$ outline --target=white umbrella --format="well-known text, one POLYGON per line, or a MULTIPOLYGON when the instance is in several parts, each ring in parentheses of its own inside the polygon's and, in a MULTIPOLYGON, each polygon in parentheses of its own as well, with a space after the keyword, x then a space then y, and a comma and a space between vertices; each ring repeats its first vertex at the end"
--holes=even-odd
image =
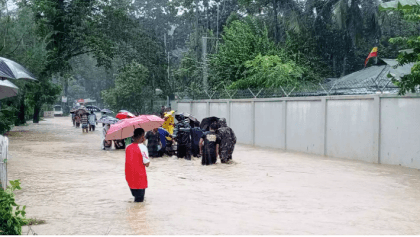
POLYGON ((27 70, 21 65, 11 60, 6 58, 0 57, 0 80, 1 78, 12 79, 19 79, 36 80, 34 76, 27 70))
POLYGON ((7 80, 0 80, 0 99, 2 99, 15 96, 18 94, 18 87, 9 81, 7 80))

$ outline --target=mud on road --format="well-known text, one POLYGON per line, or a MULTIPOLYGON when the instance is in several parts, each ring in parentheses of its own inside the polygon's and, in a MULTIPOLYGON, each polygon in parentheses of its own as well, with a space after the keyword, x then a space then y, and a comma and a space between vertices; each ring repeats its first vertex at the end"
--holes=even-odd
POLYGON ((27 216, 47 220, 46 224, 31 227, 38 234, 67 234, 71 235, 108 234, 114 235, 125 234, 420 234, 420 172, 412 169, 350 161, 276 150, 262 149, 239 145, 234 152, 235 165, 218 165, 203 167, 199 159, 188 161, 171 157, 153 159, 147 171, 149 182, 144 203, 134 203, 124 175, 124 151, 100 151, 100 137, 102 126, 98 126, 97 131, 87 134, 73 127, 69 117, 60 117, 16 128, 10 134, 9 180, 21 179, 22 190, 17 192, 17 203, 27 206, 27 216))

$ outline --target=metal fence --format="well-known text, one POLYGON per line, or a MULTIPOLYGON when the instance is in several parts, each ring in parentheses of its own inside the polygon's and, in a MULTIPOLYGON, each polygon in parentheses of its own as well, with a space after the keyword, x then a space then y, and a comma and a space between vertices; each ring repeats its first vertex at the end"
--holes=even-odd
POLYGON ((6 189, 8 180, 7 177, 7 166, 8 152, 8 148, 9 142, 8 138, 0 135, 0 179, 1 187, 4 189, 6 189))
POLYGON ((380 79, 376 78, 371 78, 361 81, 334 79, 329 79, 322 83, 307 83, 299 85, 288 85, 276 87, 257 89, 248 88, 243 90, 230 90, 225 87, 214 90, 191 91, 191 90, 176 93, 179 100, 189 100, 212 99, 235 99, 258 98, 296 97, 315 96, 344 95, 356 95, 385 93, 396 94, 399 90, 397 86, 393 84, 389 78, 384 78, 380 79))

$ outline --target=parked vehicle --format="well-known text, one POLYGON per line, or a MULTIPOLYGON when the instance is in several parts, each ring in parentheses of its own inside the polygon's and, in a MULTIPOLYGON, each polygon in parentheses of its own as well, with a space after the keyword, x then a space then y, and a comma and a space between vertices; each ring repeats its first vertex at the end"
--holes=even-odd
POLYGON ((55 105, 54 108, 54 116, 63 116, 63 111, 61 106, 59 105, 55 105))

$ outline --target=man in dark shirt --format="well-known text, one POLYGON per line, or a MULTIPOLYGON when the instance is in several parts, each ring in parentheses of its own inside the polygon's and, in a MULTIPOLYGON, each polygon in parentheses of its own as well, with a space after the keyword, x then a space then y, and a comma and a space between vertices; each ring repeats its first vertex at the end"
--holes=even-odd
POLYGON ((188 119, 187 119, 182 115, 180 115, 180 121, 176 126, 174 132, 175 135, 176 133, 177 149, 177 157, 180 158, 184 158, 184 156, 186 160, 191 160, 191 128, 188 119))
POLYGON ((158 147, 161 143, 160 140, 160 135, 158 131, 158 128, 156 128, 151 131, 147 132, 146 137, 145 137, 147 140, 147 146, 150 158, 151 157, 157 157, 159 156, 158 151, 159 150, 158 147))
POLYGON ((192 149, 192 155, 195 157, 199 157, 200 153, 200 149, 199 146, 200 140, 203 134, 203 132, 199 126, 200 125, 194 125, 194 126, 191 130, 192 149))
POLYGON ((216 134, 217 124, 213 123, 210 127, 210 131, 203 134, 201 139, 200 142, 200 152, 202 155, 202 165, 211 165, 216 163, 217 161, 218 153, 219 151, 220 137, 216 134))

